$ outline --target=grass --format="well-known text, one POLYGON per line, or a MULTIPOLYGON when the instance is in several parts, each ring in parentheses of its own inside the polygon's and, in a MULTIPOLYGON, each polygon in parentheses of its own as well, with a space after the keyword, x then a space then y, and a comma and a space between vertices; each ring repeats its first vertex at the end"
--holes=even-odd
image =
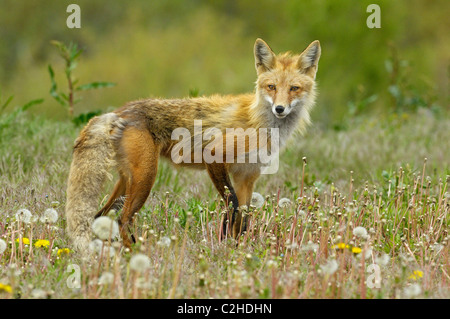
MULTIPOLYGON (((305 137, 294 139, 282 155, 279 174, 261 177, 254 189, 265 199, 262 207, 250 210, 250 228, 237 245, 234 240, 219 241, 220 217, 227 212, 226 205, 220 200, 206 174, 188 170, 178 171, 165 162, 161 163, 158 180, 145 206, 137 215, 134 232, 137 242, 132 252, 123 249, 120 242, 107 242, 92 259, 82 260, 73 252, 65 231, 64 205, 66 181, 71 158, 71 148, 79 130, 71 124, 20 114, 12 121, 0 126, 0 238, 6 242, 6 249, 0 256, 0 298, 449 298, 450 275, 448 240, 450 197, 449 193, 450 119, 425 112, 381 119, 359 118, 350 121, 344 130, 321 130, 318 125, 310 129, 305 137), (60 216, 54 224, 39 220, 45 210, 53 206, 60 216), (15 214, 22 207, 32 212, 32 222, 17 221, 15 214), (129 260, 138 253, 148 256, 147 265, 136 266, 129 260), (355 227, 364 227, 369 237, 359 234, 355 227), (375 270, 379 272, 381 282, 377 289, 375 270), (79 272, 81 281, 78 289, 76 279, 79 272)), ((113 183, 108 183, 104 192, 105 197, 113 183)))

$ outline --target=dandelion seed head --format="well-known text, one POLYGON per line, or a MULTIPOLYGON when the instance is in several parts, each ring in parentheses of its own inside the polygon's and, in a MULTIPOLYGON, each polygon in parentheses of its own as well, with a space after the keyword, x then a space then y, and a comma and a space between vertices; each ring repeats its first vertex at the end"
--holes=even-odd
POLYGON ((422 290, 419 284, 413 284, 409 286, 404 288, 404 294, 406 298, 413 298, 418 296, 421 294, 422 290))
POLYGON ((102 240, 106 240, 110 238, 113 239, 117 238, 119 235, 119 228, 118 223, 110 218, 105 216, 101 216, 94 221, 92 225, 93 232, 102 240))
POLYGON ((362 226, 358 226, 353 229, 353 235, 360 238, 366 239, 368 236, 367 230, 363 227, 362 226))
POLYGON ((33 289, 31 293, 31 297, 34 299, 47 299, 48 295, 47 292, 41 289, 33 289))
POLYGON ((58 219, 58 214, 56 210, 52 208, 48 208, 50 209, 46 209, 40 219, 41 222, 46 223, 55 223, 58 219))
POLYGON ((163 237, 161 237, 159 241, 157 243, 158 246, 167 247, 169 247, 171 243, 171 239, 169 237, 165 236, 163 237))
POLYGON ((150 258, 146 255, 139 253, 131 257, 130 262, 129 264, 131 269, 137 272, 143 272, 150 268, 150 258))
POLYGON ((325 264, 326 265, 321 265, 320 267, 323 273, 327 275, 331 275, 335 273, 337 270, 339 265, 338 264, 336 260, 332 259, 325 264))
POLYGON ((23 208, 23 209, 18 210, 15 215, 15 219, 18 221, 21 221, 25 223, 30 223, 32 215, 30 211, 27 209, 23 208))
POLYGON ((289 207, 292 203, 290 199, 286 198, 281 198, 278 203, 278 206, 282 208, 284 208, 289 207))
POLYGON ((265 201, 264 197, 259 193, 255 192, 252 193, 251 205, 257 207, 255 208, 259 208, 262 207, 265 201))
POLYGON ((98 281, 98 284, 101 285, 111 285, 114 281, 114 275, 110 272, 103 272, 98 281))

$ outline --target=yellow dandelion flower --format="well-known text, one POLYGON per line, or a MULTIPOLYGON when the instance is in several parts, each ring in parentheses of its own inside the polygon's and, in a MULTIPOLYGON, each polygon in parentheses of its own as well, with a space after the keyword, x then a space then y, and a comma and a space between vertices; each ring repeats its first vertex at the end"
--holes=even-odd
POLYGON ((50 244, 51 243, 47 240, 39 240, 35 242, 34 245, 36 247, 48 247, 50 244))
POLYGON ((411 279, 416 280, 423 277, 423 272, 419 270, 416 270, 412 272, 414 273, 410 275, 408 279, 411 279))
POLYGON ((12 289, 10 285, 8 285, 0 283, 0 292, 3 292, 12 293, 12 289))
POLYGON ((357 254, 361 253, 362 249, 358 247, 352 247, 352 253, 357 254))
POLYGON ((63 249, 58 249, 57 254, 57 256, 66 255, 67 255, 72 252, 70 250, 69 248, 61 248, 63 249))
MULTIPOLYGON (((22 243, 26 245, 29 245, 30 243, 29 238, 23 237, 22 239, 22 243)), ((16 242, 18 242, 19 244, 20 240, 19 237, 18 239, 17 237, 16 242)))
POLYGON ((343 250, 347 248, 347 249, 351 247, 347 244, 343 243, 339 243, 337 244, 332 246, 333 249, 338 249, 343 250))

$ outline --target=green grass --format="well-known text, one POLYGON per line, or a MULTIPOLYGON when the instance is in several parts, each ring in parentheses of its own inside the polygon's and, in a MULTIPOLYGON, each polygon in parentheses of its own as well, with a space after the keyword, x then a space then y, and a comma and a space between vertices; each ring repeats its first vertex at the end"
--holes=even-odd
MULTIPOLYGON (((133 252, 125 251, 119 242, 111 243, 116 252, 112 258, 98 255, 88 260, 83 260, 73 253, 57 255, 58 248, 72 248, 65 231, 64 209, 66 181, 71 158, 71 148, 79 130, 71 124, 20 114, 13 120, 0 127, 0 236, 8 244, 0 259, 0 298, 168 298, 449 298, 450 269, 449 265, 448 232, 449 227, 450 117, 420 113, 382 118, 357 118, 346 123, 344 130, 321 130, 318 124, 310 129, 305 137, 294 138, 282 155, 280 171, 274 175, 263 176, 258 182, 255 190, 266 198, 264 206, 250 212, 250 228, 237 245, 232 239, 219 243, 218 234, 221 215, 227 212, 205 172, 175 169, 162 161, 157 182, 146 204, 136 217, 135 231, 137 241, 133 252), (56 224, 46 224, 38 220, 28 224, 16 221, 15 212, 26 207, 36 218, 53 205, 60 215, 56 224), (130 257, 142 252, 150 258, 150 267, 141 274, 129 267, 130 257), (381 288, 369 288, 364 282, 373 280, 367 266, 375 263, 381 268, 381 288), (78 265, 81 273, 81 288, 68 288, 71 277, 70 265, 78 265), (352 229, 363 226, 370 236, 366 239, 355 236, 352 229), (112 273, 113 279, 109 285, 99 284, 99 278, 106 272, 112 273), (32 244, 39 239, 49 240, 49 247, 36 247, 32 244), (286 207, 279 207, 278 201, 287 197, 292 203, 286 207), (16 242, 20 236, 31 240, 30 246, 16 242), (333 246, 343 242, 348 248, 340 249, 333 246)), ((105 197, 113 184, 109 182, 104 192, 105 197)))

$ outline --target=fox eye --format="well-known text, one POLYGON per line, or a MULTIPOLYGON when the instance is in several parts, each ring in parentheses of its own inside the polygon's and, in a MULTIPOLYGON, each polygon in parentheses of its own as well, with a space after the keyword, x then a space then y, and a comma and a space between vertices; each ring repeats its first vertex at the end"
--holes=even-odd
POLYGON ((299 90, 301 88, 297 86, 293 86, 290 88, 291 89, 289 90, 294 92, 299 90))
POLYGON ((276 86, 271 84, 269 85, 268 86, 269 90, 276 90, 276 86))

